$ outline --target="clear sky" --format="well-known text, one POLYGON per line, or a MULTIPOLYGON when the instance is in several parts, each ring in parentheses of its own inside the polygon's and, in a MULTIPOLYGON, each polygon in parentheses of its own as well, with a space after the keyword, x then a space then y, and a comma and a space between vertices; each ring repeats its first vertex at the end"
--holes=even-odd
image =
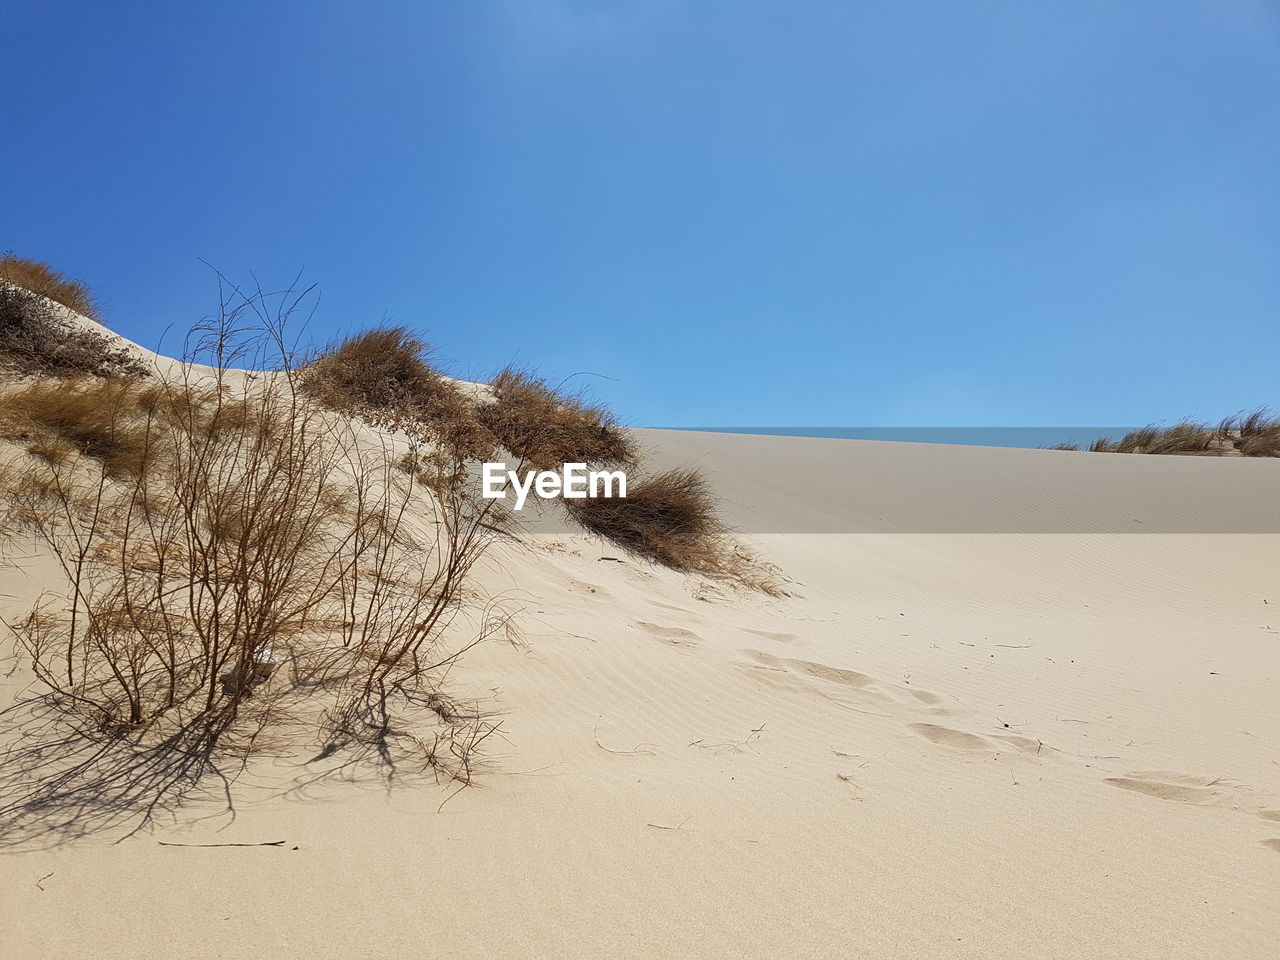
POLYGON ((595 390, 634 425, 938 426, 1127 424, 1190 415, 1216 417, 1280 399, 1280 8, 1276 0, 760 2, 756 0, 478 0, 471 2, 79 2, 4 0, 0 5, 0 73, 4 88, 0 244, 85 278, 103 299, 108 324, 151 347, 168 324, 184 327, 217 305, 207 260, 231 276, 281 284, 301 268, 324 292, 314 329, 321 339, 387 318, 422 329, 459 376, 481 377, 514 358, 557 377, 593 370, 595 390))

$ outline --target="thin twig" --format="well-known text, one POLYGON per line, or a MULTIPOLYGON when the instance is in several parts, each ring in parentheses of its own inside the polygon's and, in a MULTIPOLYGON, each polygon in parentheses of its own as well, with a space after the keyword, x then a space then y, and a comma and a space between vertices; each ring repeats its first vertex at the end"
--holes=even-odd
POLYGON ((686 818, 677 825, 673 826, 649 822, 647 825, 651 827, 663 830, 680 830, 691 818, 691 816, 686 818))
POLYGON ((647 745, 644 743, 637 744, 635 748, 631 750, 615 750, 605 746, 601 743, 598 737, 598 728, 593 728, 593 738, 596 746, 608 753, 621 756, 655 756, 654 750, 644 749, 647 745))
POLYGON ((282 840, 256 843, 240 843, 236 842, 226 843, 185 843, 157 841, 158 845, 177 847, 277 847, 285 845, 287 841, 282 840))

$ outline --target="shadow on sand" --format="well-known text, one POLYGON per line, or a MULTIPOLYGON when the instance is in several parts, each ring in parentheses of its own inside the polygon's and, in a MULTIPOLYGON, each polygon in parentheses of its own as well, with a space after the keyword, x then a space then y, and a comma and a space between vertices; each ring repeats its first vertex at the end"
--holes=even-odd
POLYGON ((287 769, 267 794, 299 801, 320 796, 315 791, 326 784, 385 788, 413 783, 432 783, 449 787, 442 804, 471 782, 479 764, 477 748, 502 726, 491 714, 445 707, 436 695, 421 701, 422 715, 439 721, 431 735, 411 735, 387 725, 380 736, 358 745, 347 739, 330 739, 309 759, 299 754, 297 741, 283 749, 265 749, 265 729, 282 726, 281 716, 259 715, 249 724, 226 713, 211 713, 161 736, 142 742, 125 738, 106 739, 83 716, 48 698, 26 699, 0 712, 0 727, 9 743, 0 753, 0 852, 49 848, 95 836, 122 841, 165 822, 223 821, 223 828, 236 820, 233 787, 254 759, 272 755, 285 760, 287 769))
POLYGON ((14 737, 0 755, 0 849, 50 847, 102 833, 122 832, 118 839, 125 839, 163 819, 172 819, 180 806, 212 804, 212 810, 200 817, 235 817, 231 786, 246 764, 243 758, 228 759, 219 744, 228 727, 227 719, 207 718, 172 732, 157 742, 142 744, 119 739, 105 741, 80 718, 44 700, 18 702, 0 714, 0 724, 14 737))

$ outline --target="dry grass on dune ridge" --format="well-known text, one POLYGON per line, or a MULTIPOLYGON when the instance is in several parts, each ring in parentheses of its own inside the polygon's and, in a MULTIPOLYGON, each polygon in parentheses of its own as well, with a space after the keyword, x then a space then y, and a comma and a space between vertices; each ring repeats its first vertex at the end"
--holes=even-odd
POLYGON ((57 316, 51 302, 22 288, 0 283, 0 366, 22 375, 74 375, 145 377, 151 372, 129 349, 106 333, 73 327, 57 316))
POLYGON ((34 836, 63 838, 130 821, 142 826, 213 783, 221 796, 252 754, 265 749, 295 751, 308 730, 328 768, 340 773, 366 763, 392 778, 414 773, 470 783, 478 748, 499 723, 452 701, 440 685, 459 653, 511 624, 476 592, 469 574, 494 538, 515 530, 504 501, 481 498, 471 462, 506 450, 538 470, 572 462, 635 468, 627 498, 566 503, 576 522, 648 561, 777 593, 776 571, 742 548, 716 516, 715 499, 704 477, 689 467, 644 477, 632 439, 608 409, 558 392, 531 374, 507 369, 494 380, 492 399, 476 400, 431 365, 425 344, 402 327, 380 328, 352 336, 300 366, 286 346, 284 324, 310 292, 244 293, 222 281, 222 313, 192 329, 174 373, 147 376, 118 340, 67 324, 42 296, 5 284, 18 325, 0 328, 0 348, 11 361, 0 404, 0 532, 10 545, 41 544, 55 571, 33 606, 7 623, 35 683, 21 701, 0 713, 0 722, 21 733, 0 759, 0 835, 15 843, 34 836), (357 419, 403 435, 404 439, 362 427, 357 419), (12 369, 25 341, 30 362, 12 369))
POLYGON ((88 286, 82 281, 68 278, 46 263, 19 256, 10 251, 0 255, 0 281, 5 281, 64 305, 79 314, 101 323, 99 310, 88 286))
MULTIPOLYGON (((403 327, 382 327, 351 336, 313 359, 301 372, 303 388, 324 405, 407 433, 414 439, 436 445, 433 453, 418 445, 404 460, 405 470, 421 477, 424 462, 439 473, 451 453, 458 461, 488 459, 504 448, 526 468, 556 470, 566 463, 637 468, 640 460, 633 442, 608 407, 555 389, 532 372, 506 367, 491 381, 492 400, 476 403, 431 366, 425 343, 403 327)), ((737 544, 716 517, 714 497, 700 474, 688 468, 637 479, 625 499, 566 501, 566 510, 573 521, 646 559, 677 570, 731 579, 772 591, 772 578, 737 544)))
POLYGON ((1235 449, 1246 456, 1280 457, 1280 417, 1272 415, 1268 410, 1261 408, 1248 414, 1225 419, 1218 427, 1218 432, 1230 439, 1235 449))
POLYGON ((581 395, 573 395, 555 389, 533 373, 508 366, 491 381, 493 401, 480 407, 481 419, 505 448, 527 465, 538 470, 557 470, 565 463, 576 462, 599 465, 632 466, 639 460, 634 445, 613 413, 605 406, 589 402, 581 395))
POLYGON ((540 470, 556 470, 566 463, 625 468, 630 472, 626 498, 588 498, 563 501, 568 516, 579 525, 642 558, 675 570, 725 580, 774 595, 783 593, 777 570, 759 559, 738 542, 717 515, 716 498, 704 476, 693 467, 682 467, 651 475, 643 474, 638 449, 615 415, 605 406, 556 389, 535 374, 508 366, 491 381, 493 400, 480 408, 481 418, 506 449, 525 465, 540 470))
MULTIPOLYGON (((1247 414, 1242 414, 1226 418, 1216 425, 1189 419, 1167 427, 1151 425, 1131 431, 1119 439, 1100 437, 1087 447, 1089 452, 1170 455, 1280 457, 1280 418, 1270 414, 1264 407, 1247 414)), ((1080 450, 1079 445, 1065 442, 1049 449, 1059 450, 1080 450)))
POLYGON ((475 405, 456 385, 432 367, 426 344, 403 327, 379 327, 353 335, 319 354, 301 370, 301 386, 310 396, 331 409, 362 417, 382 426, 403 430, 457 452, 462 459, 486 459, 493 453, 498 443, 479 418, 475 405))
POLYGON ((149 375, 147 367, 122 343, 104 330, 86 329, 68 321, 57 304, 96 321, 97 311, 86 287, 80 282, 67 280, 44 264, 7 254, 0 258, 0 366, 24 375, 46 375, 63 376, 75 374, 140 377, 149 375))

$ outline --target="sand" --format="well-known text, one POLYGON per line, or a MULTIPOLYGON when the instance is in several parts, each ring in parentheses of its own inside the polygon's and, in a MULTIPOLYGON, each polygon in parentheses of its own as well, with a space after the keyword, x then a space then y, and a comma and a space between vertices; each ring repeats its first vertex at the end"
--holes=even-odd
MULTIPOLYGON (((284 759, 255 763, 236 788, 234 821, 201 807, 119 843, 111 834, 59 845, 29 843, 0 852, 4 957, 642 957, 1271 958, 1280 939, 1280 750, 1280 535, 1236 532, 1251 510, 1267 530, 1280 463, 644 431, 654 462, 699 461, 712 475, 731 519, 790 580, 790 598, 747 594, 642 564, 589 536, 544 532, 494 552, 482 574, 487 587, 519 608, 525 643, 490 642, 470 652, 449 677, 450 688, 503 718, 475 785, 458 793, 428 784, 329 783, 284 794, 300 771, 284 759), (1118 505, 1149 522, 1181 510, 1180 533, 1105 533, 1118 505), (1021 490, 1016 522, 1006 521, 1011 485, 1021 490), (180 847, 184 844, 285 842, 281 846, 180 847), (828 534, 812 518, 829 513, 841 519, 828 534), (833 464, 859 469, 857 482, 843 481, 833 464)), ((41 586, 39 558, 0 570, 3 615, 12 616, 41 586)), ((18 695, 18 675, 0 679, 0 702, 18 695)))

